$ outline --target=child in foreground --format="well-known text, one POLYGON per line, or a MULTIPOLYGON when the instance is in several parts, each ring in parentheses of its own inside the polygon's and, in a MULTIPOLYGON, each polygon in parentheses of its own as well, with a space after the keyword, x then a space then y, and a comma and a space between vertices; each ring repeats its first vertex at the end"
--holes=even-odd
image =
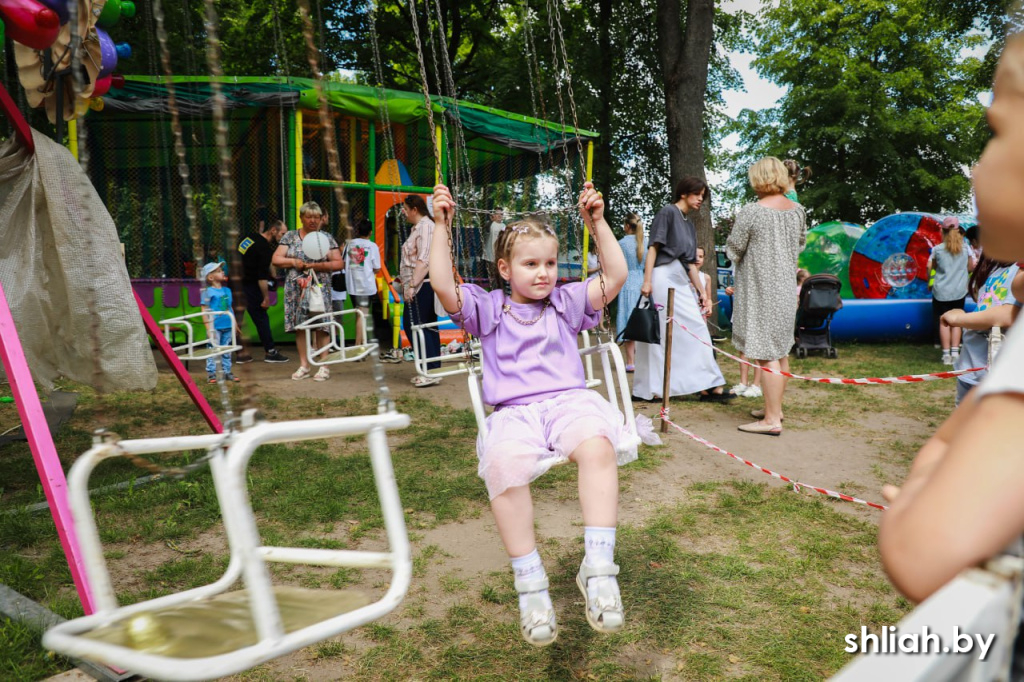
MULTIPOLYGON (((1020 424, 1024 422, 1024 331, 1016 322, 988 374, 921 448, 902 487, 886 486, 883 492, 892 504, 881 520, 879 539, 881 558, 893 584, 914 601, 924 600, 966 568, 980 564, 1000 552, 1024 531, 1024 451, 1021 447, 1020 424)), ((993 102, 987 114, 993 135, 973 172, 984 255, 1005 262, 1024 260, 1024 125, 1024 35, 1009 36, 996 72, 993 102)))
POLYGON ((597 277, 557 287, 559 241, 550 225, 536 218, 509 223, 499 234, 494 250, 499 276, 509 285, 510 295, 498 289, 488 292, 473 284, 456 285, 448 240, 456 206, 446 186, 435 186, 433 206, 437 221, 431 244, 429 270, 435 293, 452 318, 482 341, 484 403, 495 406, 477 443, 480 476, 485 480, 499 533, 510 558, 519 597, 521 634, 527 642, 538 647, 551 644, 557 638, 557 625, 546 574, 536 547, 530 482, 561 461, 574 461, 579 469, 579 497, 583 515, 585 556, 575 580, 584 597, 587 622, 598 632, 617 632, 625 625, 614 557, 618 500, 618 466, 636 459, 636 451, 616 455, 616 446, 625 436, 622 414, 599 394, 585 388, 584 370, 578 353, 577 334, 599 324, 605 299, 613 300, 626 280, 628 266, 603 215, 603 197, 587 182, 579 202, 582 217, 593 234, 602 257, 605 296, 597 277))

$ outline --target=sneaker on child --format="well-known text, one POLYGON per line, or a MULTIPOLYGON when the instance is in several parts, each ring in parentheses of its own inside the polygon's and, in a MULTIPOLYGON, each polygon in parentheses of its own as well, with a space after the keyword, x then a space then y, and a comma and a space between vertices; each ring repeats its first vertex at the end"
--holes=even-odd
POLYGON ((756 385, 750 385, 742 394, 742 396, 748 398, 759 398, 763 396, 762 388, 756 385))
POLYGON ((744 395, 744 394, 748 388, 747 384, 740 383, 735 385, 730 389, 730 393, 740 396, 744 395))

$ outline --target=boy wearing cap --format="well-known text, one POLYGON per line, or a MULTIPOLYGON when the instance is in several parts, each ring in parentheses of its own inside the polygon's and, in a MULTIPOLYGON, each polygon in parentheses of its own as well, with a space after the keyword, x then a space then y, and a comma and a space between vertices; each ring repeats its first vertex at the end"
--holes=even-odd
MULTIPOLYGON (((211 262, 203 266, 201 273, 205 286, 201 293, 201 306, 204 313, 227 311, 232 311, 232 296, 230 288, 223 286, 228 278, 220 262, 211 262)), ((223 346, 230 345, 232 340, 232 329, 234 325, 233 315, 212 315, 204 317, 208 336, 216 345, 223 346)), ((227 381, 240 381, 231 372, 231 353, 224 353, 220 355, 224 376, 227 381)), ((209 383, 216 383, 216 356, 206 358, 206 368, 209 383)))

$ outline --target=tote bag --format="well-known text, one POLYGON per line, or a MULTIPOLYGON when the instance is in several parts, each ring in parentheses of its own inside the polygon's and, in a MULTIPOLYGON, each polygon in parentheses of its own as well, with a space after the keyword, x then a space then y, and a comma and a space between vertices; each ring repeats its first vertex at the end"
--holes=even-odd
POLYGON ((304 295, 306 302, 308 312, 312 315, 322 314, 326 311, 323 294, 323 289, 317 277, 311 274, 310 277, 310 283, 306 288, 304 295))
POLYGON ((653 344, 661 344, 660 329, 660 322, 658 312, 651 304, 649 297, 641 296, 629 317, 626 326, 619 335, 621 339, 653 344))

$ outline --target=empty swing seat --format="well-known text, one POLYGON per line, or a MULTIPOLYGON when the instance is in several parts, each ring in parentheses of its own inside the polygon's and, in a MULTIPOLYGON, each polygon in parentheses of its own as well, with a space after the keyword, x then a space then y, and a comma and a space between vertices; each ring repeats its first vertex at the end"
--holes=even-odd
POLYGON ((44 633, 43 645, 61 654, 93 661, 162 680, 203 680, 234 674, 372 621, 390 612, 402 601, 409 585, 413 564, 385 431, 408 426, 409 416, 392 412, 375 415, 274 423, 252 423, 253 410, 242 416, 246 429, 223 434, 98 443, 75 462, 70 471, 68 491, 84 561, 84 567, 96 605, 97 613, 60 624, 44 633), (88 495, 88 479, 95 466, 104 459, 132 455, 162 454, 203 449, 211 452, 210 466, 231 554, 225 574, 215 583, 128 606, 117 605, 88 495), (365 434, 388 541, 388 551, 358 551, 262 546, 247 490, 248 462, 259 445, 365 434), (390 570, 391 576, 386 592, 377 601, 357 592, 273 585, 267 563, 390 570), (228 591, 241 580, 242 590, 228 591))
MULTIPOLYGON (((430 329, 439 329, 444 325, 448 323, 448 319, 436 321, 412 326, 412 344, 415 369, 419 375, 426 377, 441 377, 462 374, 468 372, 467 358, 464 351, 442 354, 436 357, 427 357, 425 330, 430 329), (427 365, 432 362, 440 362, 443 366, 430 370, 427 365)), ((478 339, 472 338, 470 342, 470 351, 475 361, 480 362, 480 343, 478 339)))
POLYGON ((302 330, 306 337, 306 348, 308 361, 315 366, 322 366, 362 360, 379 348, 377 342, 367 342, 366 333, 365 315, 361 309, 353 308, 347 310, 319 314, 296 326, 296 331, 302 330), (347 345, 344 327, 342 323, 343 316, 355 316, 362 324, 363 333, 353 346, 347 345), (327 344, 319 349, 314 348, 313 335, 317 331, 327 331, 329 338, 327 344))
POLYGON ((184 361, 195 360, 203 360, 242 350, 237 341, 236 333, 237 327, 235 323, 233 314, 229 311, 204 311, 166 319, 160 321, 166 339, 179 359, 184 361), (228 316, 231 320, 231 342, 227 345, 217 345, 215 340, 209 337, 196 341, 195 325, 201 321, 205 332, 205 324, 207 319, 214 320, 219 316, 228 316), (178 335, 185 333, 185 342, 176 345, 178 335))

